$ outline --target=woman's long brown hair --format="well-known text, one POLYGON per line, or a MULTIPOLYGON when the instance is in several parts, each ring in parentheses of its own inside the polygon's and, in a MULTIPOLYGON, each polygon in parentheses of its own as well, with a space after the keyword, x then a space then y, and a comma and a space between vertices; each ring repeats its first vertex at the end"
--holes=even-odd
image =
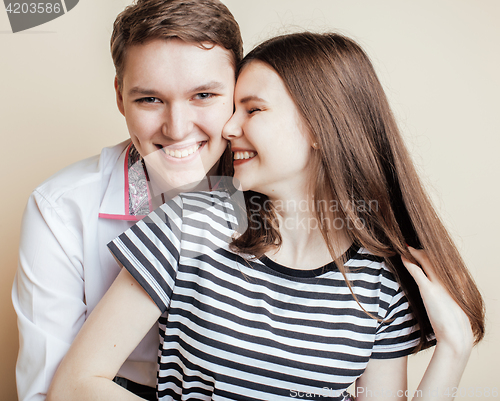
MULTIPOLYGON (((354 243, 383 258, 401 283, 420 327, 421 340, 418 349, 426 349, 431 343, 432 329, 416 283, 401 262, 400 255, 414 261, 406 245, 424 249, 432 262, 437 275, 453 298, 469 317, 476 343, 484 337, 484 306, 482 298, 454 243, 441 221, 420 181, 399 131, 385 94, 367 55, 354 41, 336 33, 320 34, 305 32, 280 36, 264 42, 247 55, 242 62, 240 70, 254 60, 265 63, 274 69, 282 79, 296 105, 310 135, 318 150, 312 152, 313 190, 316 217, 320 223, 331 214, 328 208, 332 201, 336 201, 335 217, 352 223, 346 233, 354 243)), ((281 238, 274 211, 264 195, 247 191, 246 198, 249 229, 232 243, 233 250, 259 257, 271 249, 280 246, 281 238)), ((335 233, 328 224, 320 224, 321 232, 335 261, 338 257, 334 253, 335 233)), ((336 264, 350 287, 343 261, 336 264)))

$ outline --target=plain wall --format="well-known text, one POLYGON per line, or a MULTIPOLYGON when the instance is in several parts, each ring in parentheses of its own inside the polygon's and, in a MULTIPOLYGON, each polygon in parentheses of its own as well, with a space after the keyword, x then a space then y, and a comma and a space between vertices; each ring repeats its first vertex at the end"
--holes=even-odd
MULTIPOLYGON (((499 198, 500 102, 500 3, 496 0, 306 0, 224 0, 240 24, 247 51, 260 41, 276 34, 305 29, 338 31, 355 39, 365 48, 375 65, 417 166, 438 208, 464 256, 486 300, 487 312, 487 334, 483 342, 474 350, 461 383, 462 394, 466 399, 468 389, 500 387, 496 362, 500 359, 498 342, 500 319, 497 285, 500 275, 494 252, 500 241, 498 230, 500 222, 497 203, 499 198)), ((6 14, 0 5, 0 134, 2 139, 1 246, 0 313, 0 400, 16 400, 14 371, 18 344, 16 319, 9 296, 17 265, 17 251, 22 213, 30 192, 40 183, 61 168, 75 161, 98 153, 102 147, 112 145, 129 137, 124 120, 116 108, 113 86, 114 70, 109 52, 109 40, 115 16, 128 4, 128 0, 82 0, 71 12, 51 22, 24 32, 12 34, 6 14)), ((410 389, 416 388, 432 351, 410 358, 409 379, 410 389)))

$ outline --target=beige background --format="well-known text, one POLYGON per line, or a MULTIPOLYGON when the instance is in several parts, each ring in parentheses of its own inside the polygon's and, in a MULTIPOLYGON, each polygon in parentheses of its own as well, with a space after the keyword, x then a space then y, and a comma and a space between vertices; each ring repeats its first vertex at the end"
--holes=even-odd
MULTIPOLYGON (((487 304, 487 337, 474 351, 461 383, 463 396, 468 388, 500 387, 498 376, 500 317, 497 287, 500 277, 495 251, 499 245, 498 226, 500 120, 500 2, 496 0, 306 0, 225 0, 241 25, 247 51, 255 44, 274 34, 301 29, 337 30, 359 41, 374 61, 415 160, 433 197, 479 285, 487 304)), ((0 401, 16 399, 14 371, 18 342, 15 316, 10 299, 10 291, 16 268, 20 221, 26 200, 36 185, 66 165, 99 152, 102 147, 112 145, 127 138, 126 126, 115 105, 113 86, 114 71, 109 53, 109 40, 113 19, 130 2, 126 0, 82 0, 70 13, 51 22, 23 33, 12 34, 6 14, 0 5, 0 130, 2 150, 1 230, 0 329, 0 401)), ((410 359, 410 388, 415 388, 431 354, 425 353, 410 359)))

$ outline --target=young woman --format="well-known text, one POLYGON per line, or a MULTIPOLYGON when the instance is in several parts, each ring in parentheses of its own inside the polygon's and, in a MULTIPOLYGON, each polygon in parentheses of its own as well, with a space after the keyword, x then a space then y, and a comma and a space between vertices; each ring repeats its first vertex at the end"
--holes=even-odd
POLYGON ((450 238, 435 213, 419 181, 400 136, 384 94, 366 54, 352 41, 340 35, 304 33, 273 38, 256 48, 243 60, 235 92, 235 113, 224 129, 224 136, 231 141, 236 179, 245 193, 247 218, 239 219, 240 209, 227 191, 184 194, 168 202, 110 244, 110 249, 125 268, 88 320, 57 373, 48 399, 137 400, 111 381, 123 361, 159 316, 160 332, 158 399, 269 400, 296 398, 348 399, 347 388, 356 381, 357 399, 405 399, 407 355, 436 343, 434 354, 419 386, 418 399, 447 399, 444 389, 458 385, 473 345, 484 335, 484 311, 481 297, 450 238))

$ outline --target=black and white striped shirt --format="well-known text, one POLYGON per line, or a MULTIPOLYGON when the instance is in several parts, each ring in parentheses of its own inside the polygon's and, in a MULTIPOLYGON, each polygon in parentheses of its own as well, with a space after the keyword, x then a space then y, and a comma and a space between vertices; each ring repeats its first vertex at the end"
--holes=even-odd
POLYGON ((108 245, 115 256, 145 289, 161 310, 158 390, 159 400, 281 400, 301 397, 340 400, 344 392, 363 372, 370 358, 395 358, 409 354, 419 341, 419 332, 403 292, 381 258, 372 255, 362 248, 351 247, 347 256, 348 275, 353 290, 364 309, 383 321, 368 316, 354 299, 341 274, 333 263, 314 270, 298 270, 279 265, 265 257, 253 261, 231 252, 229 246, 237 221, 228 195, 224 192, 182 194, 163 205, 108 245))

